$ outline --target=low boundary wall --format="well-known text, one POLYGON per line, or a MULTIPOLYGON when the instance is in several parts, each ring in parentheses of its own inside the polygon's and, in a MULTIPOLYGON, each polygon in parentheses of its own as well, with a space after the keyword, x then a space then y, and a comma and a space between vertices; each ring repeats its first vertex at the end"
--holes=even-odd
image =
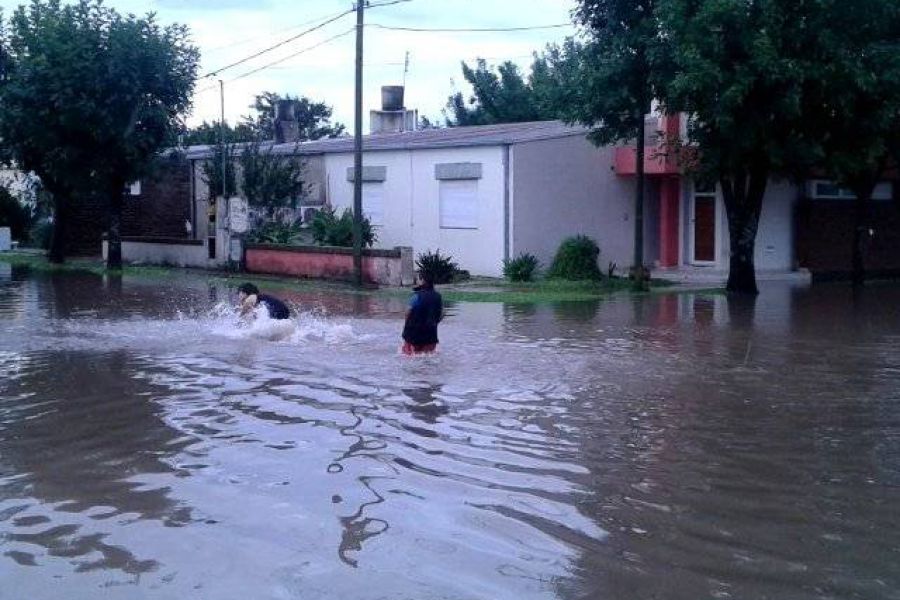
MULTIPOLYGON (((123 262, 156 265, 169 265, 183 267, 190 267, 207 268, 216 266, 215 261, 209 259, 208 250, 203 240, 156 237, 122 237, 122 256, 123 262)), ((103 257, 106 261, 108 254, 108 241, 103 240, 103 257)))
MULTIPOLYGON (((338 247, 264 245, 248 245, 245 249, 244 263, 246 271, 252 273, 287 275, 304 278, 328 279, 345 281, 353 279, 353 249, 338 247)), ((368 283, 389 286, 406 286, 414 283, 413 251, 408 247, 399 247, 392 249, 368 249, 363 251, 363 280, 368 283)))

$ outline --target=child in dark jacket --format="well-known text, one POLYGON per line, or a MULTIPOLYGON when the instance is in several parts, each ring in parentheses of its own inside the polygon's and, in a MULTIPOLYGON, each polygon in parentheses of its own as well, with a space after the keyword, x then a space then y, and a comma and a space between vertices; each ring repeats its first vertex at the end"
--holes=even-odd
POLYGON ((434 288, 433 279, 429 276, 423 274, 421 285, 414 288, 414 294, 410 300, 402 335, 404 341, 402 352, 407 355, 434 353, 438 344, 437 328, 443 317, 442 297, 434 288))

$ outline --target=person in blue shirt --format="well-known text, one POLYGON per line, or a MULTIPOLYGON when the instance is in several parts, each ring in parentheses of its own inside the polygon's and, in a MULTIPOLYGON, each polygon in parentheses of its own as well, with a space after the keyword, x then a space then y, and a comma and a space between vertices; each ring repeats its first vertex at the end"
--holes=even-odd
POLYGON ((284 320, 290 318, 290 311, 284 302, 273 296, 266 294, 262 294, 254 284, 248 283, 244 283, 238 287, 240 307, 240 314, 243 318, 249 315, 260 305, 265 306, 270 318, 276 320, 284 320))
POLYGON ((428 275, 421 275, 421 284, 414 288, 414 294, 410 300, 402 335, 403 342, 402 352, 407 355, 434 353, 438 344, 438 325, 443 317, 443 305, 441 295, 435 290, 432 278, 428 275))

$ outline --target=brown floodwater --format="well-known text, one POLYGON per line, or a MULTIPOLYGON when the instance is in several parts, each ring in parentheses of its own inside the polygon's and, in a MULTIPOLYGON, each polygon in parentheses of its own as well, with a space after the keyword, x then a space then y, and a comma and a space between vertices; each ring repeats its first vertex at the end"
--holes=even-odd
POLYGON ((240 328, 220 303, 231 302, 232 288, 194 276, 160 278, 30 273, 0 264, 0 598, 17 600, 158 599, 459 599, 900 599, 900 285, 875 285, 855 296, 847 287, 766 287, 755 303, 695 292, 542 306, 455 303, 441 329, 442 348, 436 357, 409 359, 397 354, 404 299, 286 293, 299 312, 294 333, 285 341, 267 341, 264 330, 240 328))

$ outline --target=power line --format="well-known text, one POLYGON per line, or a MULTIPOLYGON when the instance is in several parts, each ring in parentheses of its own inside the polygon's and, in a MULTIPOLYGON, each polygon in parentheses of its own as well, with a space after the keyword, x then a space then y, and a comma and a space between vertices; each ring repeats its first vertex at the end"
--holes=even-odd
POLYGON ((328 25, 353 12, 353 10, 347 10, 317 25, 307 29, 298 34, 237 61, 215 70, 209 72, 203 77, 212 77, 217 75, 223 71, 245 63, 251 60, 274 50, 328 25))
POLYGON ((383 2, 372 4, 368 4, 365 8, 378 8, 404 3, 410 2, 413 0, 392 0, 390 1, 383 2))
POLYGON ((552 24, 548 25, 495 28, 421 28, 392 26, 372 23, 365 26, 394 31, 419 32, 448 32, 452 33, 485 32, 510 32, 549 29, 568 27, 572 27, 571 23, 552 24))
POLYGON ((356 28, 352 28, 343 32, 325 39, 313 45, 274 61, 237 76, 228 81, 231 82, 247 77, 263 70, 268 69, 295 57, 324 45, 354 32, 356 28))
MULTIPOLYGON (((240 65, 283 46, 338 20, 349 14, 354 13, 356 9, 354 8, 337 14, 316 25, 280 42, 232 63, 209 72, 202 78, 213 77, 224 71, 240 65)), ((366 5, 366 9, 385 7, 403 3, 411 2, 413 0, 389 0, 387 1, 366 5)))
POLYGON ((247 38, 227 44, 206 49, 205 53, 217 52, 224 49, 232 48, 263 39, 269 39, 273 34, 277 34, 298 29, 305 26, 335 17, 339 16, 339 13, 334 13, 302 22, 291 26, 278 29, 270 32, 266 34, 247 38))

